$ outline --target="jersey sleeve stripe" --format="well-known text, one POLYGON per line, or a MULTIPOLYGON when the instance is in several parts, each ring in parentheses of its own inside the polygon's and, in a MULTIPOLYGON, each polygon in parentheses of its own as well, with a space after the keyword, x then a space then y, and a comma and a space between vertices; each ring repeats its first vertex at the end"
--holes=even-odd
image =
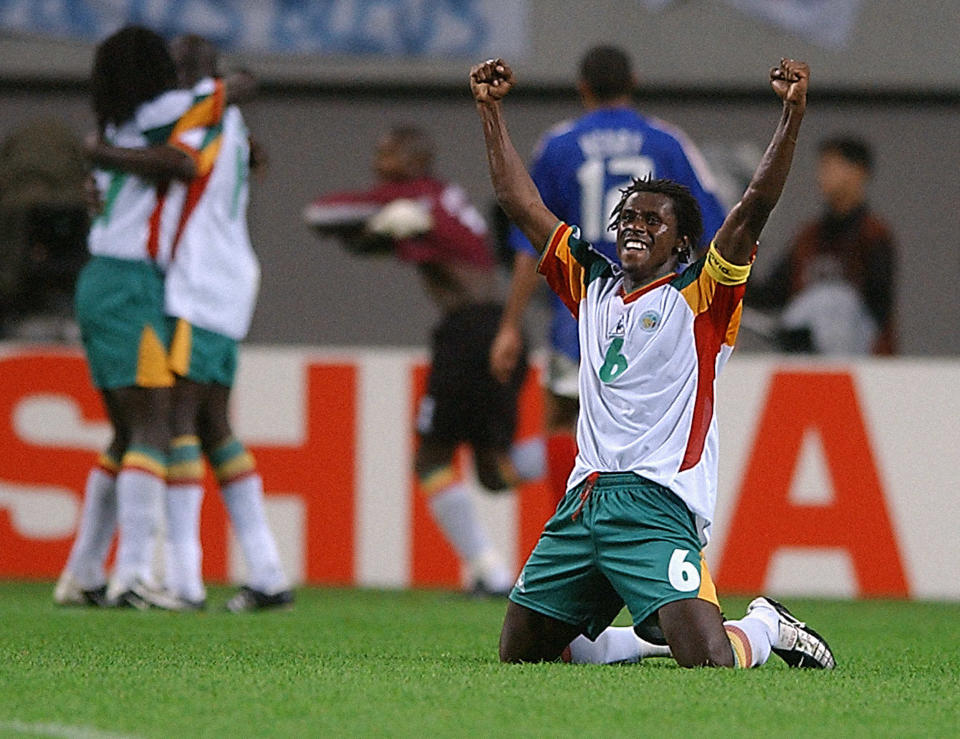
POLYGON ((696 279, 681 287, 680 291, 695 316, 699 316, 709 311, 711 315, 710 320, 714 326, 718 339, 723 343, 733 347, 739 329, 742 312, 741 298, 745 289, 744 284, 749 273, 750 265, 733 265, 721 258, 712 245, 703 267, 696 279), (719 272, 723 279, 717 280, 718 271, 711 266, 710 254, 727 265, 724 272, 719 272))
POLYGON ((178 246, 185 227, 189 219, 207 188, 209 181, 223 142, 222 125, 218 124, 209 128, 201 145, 201 149, 195 156, 196 174, 195 178, 188 183, 185 201, 182 207, 178 224, 172 245, 171 259, 175 257, 178 246))
POLYGON ((724 344, 733 347, 735 343, 739 330, 741 322, 743 306, 742 302, 739 302, 731 318, 726 331, 724 339, 724 344))
POLYGON ((169 187, 169 183, 162 183, 156 187, 156 202, 148 222, 147 251, 149 256, 152 260, 156 260, 159 254, 160 242, 160 233, 161 219, 167 192, 169 187))
POLYGON ((204 146, 201 150, 199 154, 197 170, 197 174, 201 176, 209 174, 215 164, 221 148, 222 142, 222 136, 217 136, 214 140, 204 146))
POLYGON ((184 230, 189 219, 206 189, 212 174, 212 168, 203 175, 198 177, 190 181, 188 186, 184 204, 183 204, 172 246, 171 259, 175 258, 178 247, 184 230))
POLYGON ((679 290, 680 292, 695 315, 699 315, 709 309, 715 290, 717 283, 704 268, 699 274, 698 278, 679 290))
POLYGON ((717 285, 704 272, 694 285, 706 281, 713 287, 708 307, 697 314, 694 320, 694 335, 698 366, 697 387, 690 433, 680 471, 692 468, 700 461, 713 416, 717 359, 724 344, 732 343, 739 326, 741 303, 745 288, 743 284, 735 286, 717 285))
POLYGON ((197 148, 186 142, 185 138, 182 134, 177 138, 170 141, 170 145, 190 156, 193 161, 196 171, 195 176, 204 176, 213 168, 221 147, 223 135, 222 122, 205 129, 202 141, 197 148))
POLYGON ((546 252, 551 252, 555 250, 565 236, 569 237, 569 233, 572 229, 566 224, 560 221, 555 228, 554 232, 548 240, 546 252))
POLYGON ((577 262, 570 249, 568 241, 574 229, 560 221, 551 236, 538 265, 538 272, 546 278, 548 284, 575 317, 579 315, 579 304, 585 295, 583 267, 577 262))
POLYGON ((222 118, 225 105, 225 86, 221 80, 217 80, 213 93, 200 99, 179 119, 174 127, 171 137, 175 137, 184 131, 194 128, 211 126, 219 122, 222 118))

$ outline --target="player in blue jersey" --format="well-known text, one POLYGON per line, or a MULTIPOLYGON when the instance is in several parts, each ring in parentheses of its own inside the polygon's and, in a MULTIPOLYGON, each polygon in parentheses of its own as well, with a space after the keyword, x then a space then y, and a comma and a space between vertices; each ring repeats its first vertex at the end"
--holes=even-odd
MULTIPOLYGON (((530 171, 547 207, 565 222, 579 224, 583 237, 609 258, 617 259, 614 233, 607 228, 610 213, 621 197, 621 190, 637 177, 667 178, 686 186, 700 204, 704 228, 702 243, 707 245, 726 215, 713 190, 712 178, 700 153, 676 126, 641 114, 631 105, 636 82, 628 55, 617 47, 599 46, 589 50, 581 60, 577 88, 586 112, 576 120, 559 123, 546 133, 538 145, 530 171)), ((550 354, 547 377, 547 461, 549 485, 560 498, 577 452, 573 434, 578 408, 577 369, 580 357, 576 322, 558 298, 551 294, 550 354)), ((507 239, 516 256, 509 297, 491 353, 491 367, 496 378, 509 377, 522 348, 522 316, 538 281, 535 269, 538 253, 520 231, 513 225, 507 239)))

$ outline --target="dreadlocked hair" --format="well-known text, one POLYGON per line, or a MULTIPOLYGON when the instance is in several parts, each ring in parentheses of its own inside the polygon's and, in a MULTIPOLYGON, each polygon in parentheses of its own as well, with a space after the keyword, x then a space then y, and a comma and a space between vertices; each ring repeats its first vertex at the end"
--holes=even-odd
POLYGON ((671 199, 677 220, 678 233, 681 238, 686 240, 687 248, 680 256, 682 261, 688 261, 692 249, 698 246, 703 234, 703 225, 700 207, 696 199, 686 186, 669 179, 655 179, 651 175, 644 178, 634 178, 629 186, 621 189, 622 197, 612 211, 608 230, 615 230, 626 200, 633 194, 647 192, 665 195, 671 199))
POLYGON ((151 30, 137 26, 127 26, 109 37, 97 47, 91 78, 92 104, 101 131, 108 124, 118 125, 132 118, 137 108, 142 104, 156 97, 161 93, 177 87, 176 69, 163 38, 151 30))

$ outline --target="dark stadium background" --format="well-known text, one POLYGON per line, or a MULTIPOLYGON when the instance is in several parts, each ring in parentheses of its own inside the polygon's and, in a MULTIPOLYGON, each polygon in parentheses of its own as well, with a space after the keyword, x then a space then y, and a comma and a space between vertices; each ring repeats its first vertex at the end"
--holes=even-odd
MULTIPOLYGON (((518 147, 528 153, 545 127, 579 110, 570 82, 580 53, 600 40, 621 44, 632 52, 641 80, 640 106, 682 126, 703 149, 719 150, 741 144, 761 147, 778 112, 765 83, 766 69, 783 54, 809 60, 813 71, 810 106, 790 183, 765 233, 758 273, 770 265, 799 222, 817 212, 813 169, 817 139, 841 131, 859 133, 873 143, 878 163, 870 201, 892 224, 900 245, 900 278, 897 299, 903 354, 954 355, 960 353, 955 304, 960 275, 960 209, 960 114, 960 70, 954 60, 960 20, 952 3, 864 0, 846 49, 823 48, 716 3, 686 1, 654 14, 639 2, 578 2, 530 0, 529 9, 530 48, 515 64, 522 84, 506 112, 518 147)), ((428 126, 438 140, 438 173, 463 185, 476 203, 488 209, 492 203, 480 133, 465 81, 472 59, 428 60, 226 55, 227 64, 248 66, 263 79, 263 95, 244 110, 251 129, 267 148, 271 160, 267 177, 254 185, 250 218, 252 236, 263 265, 263 287, 249 342, 326 345, 422 345, 435 315, 411 268, 391 261, 361 261, 312 236, 300 220, 300 209, 317 193, 369 183, 370 150, 377 134, 392 122, 410 120, 428 126)), ((81 134, 92 126, 85 85, 92 45, 6 36, 0 42, 0 137, 42 115, 59 114, 81 134)), ((535 314, 531 334, 542 338, 535 314)))

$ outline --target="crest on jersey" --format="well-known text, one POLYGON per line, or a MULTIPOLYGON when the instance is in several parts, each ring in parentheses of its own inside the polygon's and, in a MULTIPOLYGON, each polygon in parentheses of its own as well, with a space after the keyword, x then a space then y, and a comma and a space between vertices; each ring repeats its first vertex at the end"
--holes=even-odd
POLYGON ((661 322, 661 315, 656 311, 650 310, 643 313, 640 318, 639 323, 641 330, 648 332, 654 332, 661 322))

